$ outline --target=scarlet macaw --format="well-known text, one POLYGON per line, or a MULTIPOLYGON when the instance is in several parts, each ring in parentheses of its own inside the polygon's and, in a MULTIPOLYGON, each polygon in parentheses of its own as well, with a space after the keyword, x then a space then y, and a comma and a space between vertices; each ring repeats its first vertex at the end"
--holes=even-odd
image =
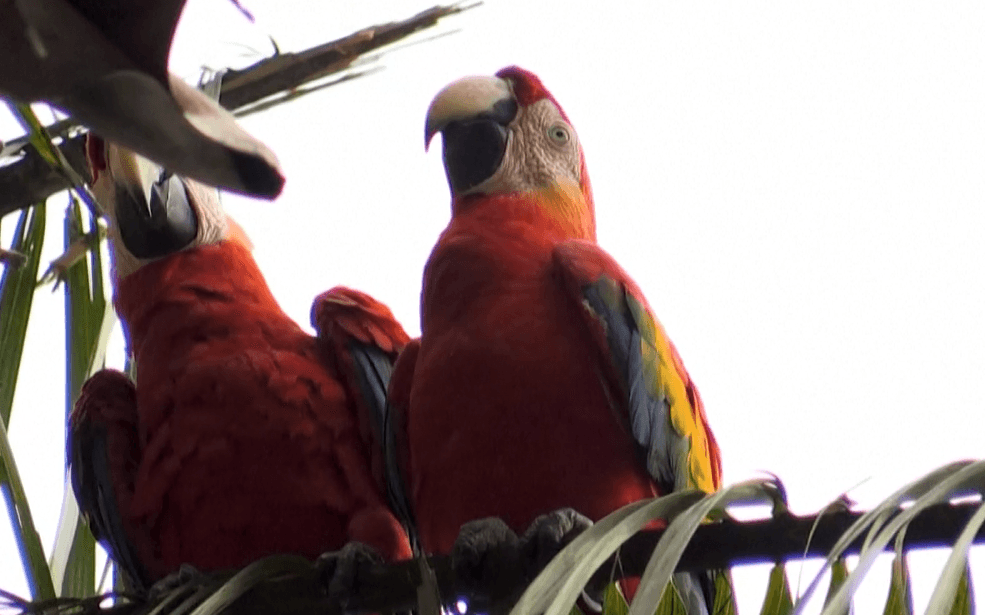
MULTIPOLYGON (((631 502, 683 489, 717 490, 721 483, 721 459, 699 396, 677 353, 636 284, 597 243, 594 205, 580 139, 562 109, 533 73, 511 66, 490 77, 468 77, 448 85, 432 101, 426 121, 426 142, 439 132, 443 135, 445 167, 452 195, 452 217, 426 264, 421 302, 422 336, 400 355, 391 385, 391 403, 399 412, 396 437, 407 467, 408 496, 424 551, 448 554, 465 522, 495 516, 519 533, 542 515, 569 506, 594 521, 631 502)), ((681 593, 694 614, 707 607, 698 590, 681 593)))
POLYGON ((169 173, 126 150, 90 137, 87 149, 94 179, 93 192, 108 215, 116 308, 137 367, 136 384, 117 370, 101 370, 85 384, 70 419, 69 457, 74 490, 93 531, 139 590, 188 563, 203 571, 242 566, 264 555, 295 553, 312 558, 355 540, 370 545, 388 560, 404 559, 412 554, 406 533, 385 502, 378 430, 391 363, 408 338, 388 308, 364 294, 340 286, 317 297, 311 313, 318 337, 307 334, 279 308, 256 264, 241 229, 227 221, 215 190, 169 173))

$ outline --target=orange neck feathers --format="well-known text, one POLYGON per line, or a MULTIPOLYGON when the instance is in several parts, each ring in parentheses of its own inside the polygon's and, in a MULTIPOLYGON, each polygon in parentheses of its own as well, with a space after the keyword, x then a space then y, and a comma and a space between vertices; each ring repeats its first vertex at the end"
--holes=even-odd
POLYGON ((452 205, 453 217, 476 216, 486 220, 498 220, 502 222, 525 221, 552 230, 557 240, 580 239, 596 242, 596 229, 594 211, 586 175, 581 186, 563 180, 534 191, 491 194, 472 194, 455 198, 452 205))

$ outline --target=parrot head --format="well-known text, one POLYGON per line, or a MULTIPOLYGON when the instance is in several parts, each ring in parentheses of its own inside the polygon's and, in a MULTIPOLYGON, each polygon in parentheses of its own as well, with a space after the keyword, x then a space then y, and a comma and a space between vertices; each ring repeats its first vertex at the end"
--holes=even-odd
POLYGON ((595 239, 594 205, 584 157, 577 134, 560 105, 547 90, 537 76, 519 67, 511 66, 501 70, 494 76, 469 76, 454 82, 442 89, 431 102, 427 115, 425 131, 426 147, 439 131, 442 135, 444 164, 453 200, 453 212, 459 210, 478 195, 534 193, 542 197, 540 202, 553 204, 561 214, 578 216, 587 239, 595 239))
POLYGON ((86 155, 92 177, 91 189, 96 201, 108 219, 114 276, 118 279, 124 278, 149 262, 188 248, 215 243, 228 238, 250 247, 249 241, 242 229, 226 217, 216 189, 176 175, 134 152, 90 134, 86 144, 86 155))

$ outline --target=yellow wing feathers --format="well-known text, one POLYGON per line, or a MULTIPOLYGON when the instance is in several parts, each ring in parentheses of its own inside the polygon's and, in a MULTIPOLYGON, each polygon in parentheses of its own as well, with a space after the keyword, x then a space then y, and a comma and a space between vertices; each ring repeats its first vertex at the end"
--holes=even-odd
POLYGON ((675 489, 697 489, 707 492, 716 491, 720 486, 720 473, 717 448, 709 440, 709 432, 700 400, 672 344, 663 328, 644 305, 630 298, 629 303, 639 329, 644 381, 652 397, 665 399, 669 409, 669 416, 672 428, 684 442, 678 453, 686 456, 685 460, 680 460, 675 478, 675 489))

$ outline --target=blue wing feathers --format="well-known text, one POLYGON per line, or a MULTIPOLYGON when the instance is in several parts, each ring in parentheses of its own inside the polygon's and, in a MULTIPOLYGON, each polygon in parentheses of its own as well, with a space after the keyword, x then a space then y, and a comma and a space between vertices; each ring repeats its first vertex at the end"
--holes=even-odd
POLYGON ((348 350, 355 363, 355 370, 362 399, 369 410, 370 424, 377 442, 383 442, 383 427, 385 419, 386 391, 393 369, 392 361, 388 355, 376 347, 351 339, 348 345, 348 350))
POLYGON ((582 291, 586 302, 605 331, 609 355, 619 376, 623 381, 628 399, 628 420, 635 442, 649 472, 664 493, 673 491, 675 483, 675 470, 673 462, 673 437, 671 430, 668 401, 660 392, 654 397, 645 379, 645 369, 641 347, 643 342, 637 322, 624 288, 617 282, 604 276, 595 282, 584 286, 582 291))
POLYGON ((402 476, 395 441, 394 411, 387 402, 387 391, 394 365, 391 356, 377 347, 351 339, 348 348, 354 360, 361 394, 369 410, 370 420, 376 441, 382 448, 385 489, 389 505, 405 527, 412 546, 416 548, 417 543, 408 495, 402 476))
POLYGON ((72 425, 68 442, 68 455, 72 485, 81 511, 96 539, 107 551, 125 577, 125 583, 132 591, 143 592, 149 587, 148 576, 125 532, 120 509, 114 491, 107 449, 107 427, 94 421, 88 420, 72 425))

